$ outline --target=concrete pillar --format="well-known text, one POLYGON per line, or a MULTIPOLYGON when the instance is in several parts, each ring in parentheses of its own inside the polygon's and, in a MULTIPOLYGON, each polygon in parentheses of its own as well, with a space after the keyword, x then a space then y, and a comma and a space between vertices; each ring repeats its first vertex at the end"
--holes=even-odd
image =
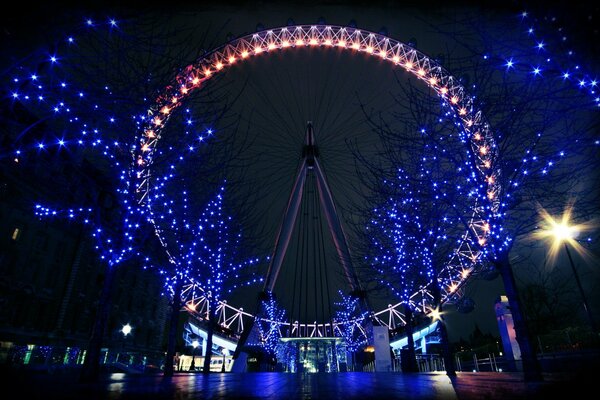
POLYGON ((387 326, 373 326, 373 334, 375 353, 375 372, 387 372, 391 371, 391 349, 389 339, 389 334, 387 326))
POLYGON ((516 334, 512 314, 510 310, 509 302, 507 296, 501 296, 496 300, 495 309, 499 330, 502 341, 504 352, 503 356, 512 371, 516 368, 516 361, 521 359, 521 353, 519 345, 516 339, 516 334))

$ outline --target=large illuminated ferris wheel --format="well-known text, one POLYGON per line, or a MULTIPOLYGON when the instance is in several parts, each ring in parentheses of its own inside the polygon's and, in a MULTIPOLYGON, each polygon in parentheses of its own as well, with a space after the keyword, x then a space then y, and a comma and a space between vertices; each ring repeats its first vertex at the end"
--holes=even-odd
MULTIPOLYGON (((390 68, 402 69, 415 77, 438 95, 441 101, 453 110, 468 138, 465 144, 474 156, 475 167, 479 174, 477 178, 486 189, 486 203, 475 196, 470 206, 468 226, 457 245, 451 257, 439 272, 438 277, 442 291, 442 301, 450 302, 461 297, 464 284, 480 267, 481 249, 485 244, 491 231, 484 210, 496 211, 498 207, 497 197, 501 189, 497 183, 500 172, 495 163, 497 151, 491 130, 483 115, 460 82, 434 60, 410 46, 380 34, 348 27, 324 25, 300 25, 266 30, 235 39, 207 53, 191 65, 185 67, 157 98, 155 104, 148 112, 146 123, 133 151, 135 173, 137 177, 137 201, 152 213, 154 189, 158 179, 154 169, 155 154, 173 114, 192 93, 201 91, 209 79, 224 73, 231 67, 257 58, 304 48, 324 49, 335 48, 351 53, 362 53, 386 62, 390 68)), ((243 309, 227 303, 226 299, 220 299, 217 313, 220 324, 239 333, 244 329, 245 321, 255 317, 243 309)), ((202 288, 191 282, 184 290, 187 307, 200 315, 206 314, 209 303, 202 288)), ((402 303, 396 303, 374 313, 374 317, 381 323, 392 329, 405 323, 401 309, 402 303)), ((332 322, 312 323, 300 321, 306 336, 322 336, 335 330, 332 322)), ((418 309, 427 310, 433 299, 429 285, 424 285, 412 295, 411 300, 418 309)), ((157 227, 157 235, 162 236, 161 228, 157 227)), ((291 322, 281 322, 285 325, 291 322)))

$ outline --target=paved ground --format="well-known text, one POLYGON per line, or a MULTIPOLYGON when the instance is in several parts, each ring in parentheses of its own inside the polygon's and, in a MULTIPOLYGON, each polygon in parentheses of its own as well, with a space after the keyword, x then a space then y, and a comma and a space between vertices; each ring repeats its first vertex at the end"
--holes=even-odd
POLYGON ((446 375, 437 373, 422 373, 416 374, 351 372, 335 374, 237 373, 218 373, 209 375, 181 373, 168 380, 159 375, 130 375, 118 373, 102 376, 97 384, 78 384, 76 374, 58 373, 54 374, 11 371, 3 371, 2 376, 3 399, 13 398, 26 399, 198 399, 338 399, 346 400, 363 399, 451 399, 464 400, 487 399, 531 399, 577 397, 584 392, 585 388, 594 386, 595 382, 587 377, 568 377, 564 375, 545 376, 545 381, 541 383, 524 383, 520 374, 508 373, 460 373, 452 382, 446 375), (9 393, 15 393, 8 389, 15 389, 16 395, 5 397, 9 393))

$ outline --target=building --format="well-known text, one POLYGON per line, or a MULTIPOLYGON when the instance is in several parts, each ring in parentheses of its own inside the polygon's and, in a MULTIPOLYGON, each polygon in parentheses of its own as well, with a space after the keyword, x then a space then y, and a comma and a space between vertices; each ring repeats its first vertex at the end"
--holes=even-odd
MULTIPOLYGON (((117 226, 118 214, 112 194, 110 179, 97 168, 90 159, 83 157, 76 159, 65 152, 52 154, 48 152, 33 160, 4 158, 0 166, 0 361, 29 362, 33 354, 40 351, 50 354, 45 362, 68 359, 67 354, 73 354, 73 360, 80 360, 90 334, 104 277, 104 266, 99 262, 91 236, 83 224, 57 219, 40 219, 34 215, 35 203, 94 206, 102 208, 103 226, 117 226)), ((104 343, 109 353, 130 351, 143 354, 163 354, 165 346, 165 322, 168 312, 168 299, 162 295, 163 283, 158 274, 135 265, 123 265, 115 279, 112 296, 112 305, 104 343), (130 334, 124 336, 120 329, 128 322, 133 328, 130 334)), ((0 147, 4 154, 11 141, 11 132, 0 131, 0 147)))

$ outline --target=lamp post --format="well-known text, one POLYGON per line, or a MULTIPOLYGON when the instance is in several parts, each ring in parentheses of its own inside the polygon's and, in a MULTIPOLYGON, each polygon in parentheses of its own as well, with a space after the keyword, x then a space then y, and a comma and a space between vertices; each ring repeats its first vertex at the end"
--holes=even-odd
POLYGON ((570 264, 574 276, 579 290, 583 301, 583 305, 590 323, 591 327, 594 332, 597 332, 597 327, 589 306, 587 302, 585 294, 583 289, 581 283, 580 279, 576 270, 574 264, 569 248, 565 241, 563 244, 567 254, 570 264))
POLYGON ((199 341, 197 340, 193 340, 192 343, 193 350, 192 351, 192 361, 190 365, 189 371, 195 371, 195 351, 198 346, 199 346, 199 341))
POLYGON ((594 319, 587 301, 579 276, 575 267, 573 259, 568 244, 577 244, 575 238, 580 230, 578 226, 570 225, 569 222, 570 212, 568 212, 562 217, 562 221, 559 222, 548 216, 544 218, 551 224, 544 235, 552 237, 554 241, 553 246, 553 250, 556 252, 562 244, 565 250, 579 291, 582 298, 584 308, 590 323, 593 332, 598 332, 597 326, 594 319))
MULTIPOLYGON (((132 327, 129 323, 128 323, 123 326, 122 325, 121 333, 123 334, 122 345, 122 351, 124 351, 125 345, 125 341, 127 336, 131 333, 133 328, 132 327)), ((117 362, 120 361, 118 360, 119 356, 117 354, 117 362)))

